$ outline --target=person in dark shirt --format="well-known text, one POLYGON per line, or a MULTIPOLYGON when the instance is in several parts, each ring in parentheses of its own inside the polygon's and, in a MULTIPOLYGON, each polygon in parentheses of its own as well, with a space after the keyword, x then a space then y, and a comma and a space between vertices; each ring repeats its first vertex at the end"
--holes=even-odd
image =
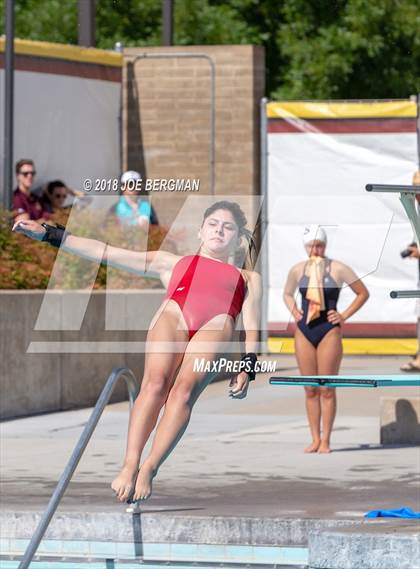
POLYGON ((31 189, 36 173, 34 163, 31 159, 22 159, 17 162, 15 167, 17 182, 17 187, 14 191, 12 205, 14 221, 29 220, 35 220, 41 223, 50 217, 49 213, 43 209, 42 205, 38 197, 31 193, 31 189))
POLYGON ((69 193, 69 189, 66 187, 65 183, 60 180, 55 180, 48 183, 45 187, 40 200, 41 205, 44 211, 49 212, 47 213, 52 214, 56 211, 64 208, 64 204, 69 193))

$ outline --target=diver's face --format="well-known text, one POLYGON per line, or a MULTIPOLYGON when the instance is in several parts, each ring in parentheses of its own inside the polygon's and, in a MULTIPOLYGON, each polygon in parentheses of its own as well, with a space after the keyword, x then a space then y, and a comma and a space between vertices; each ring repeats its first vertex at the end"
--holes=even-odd
POLYGON ((216 254, 229 253, 237 247, 238 243, 238 227, 232 214, 229 210, 220 209, 215 211, 205 219, 199 233, 199 237, 202 242, 202 246, 207 250, 216 254))
POLYGON ((325 255, 326 245, 327 244, 322 241, 316 240, 314 240, 305 245, 305 248, 309 257, 313 256, 324 257, 325 255))

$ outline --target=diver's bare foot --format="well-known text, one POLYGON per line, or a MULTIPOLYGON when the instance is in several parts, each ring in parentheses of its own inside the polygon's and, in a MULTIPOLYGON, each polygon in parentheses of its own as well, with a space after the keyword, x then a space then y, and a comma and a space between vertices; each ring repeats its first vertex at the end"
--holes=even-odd
POLYGON ((155 468, 146 461, 141 465, 137 478, 135 486, 135 491, 133 496, 133 500, 147 500, 151 496, 152 490, 152 481, 157 472, 155 468))
POLYGON ((318 449, 318 453, 325 454, 331 453, 331 449, 328 441, 321 441, 321 442, 318 449))
POLYGON ((111 487, 114 491, 118 499, 122 502, 127 500, 133 492, 135 487, 136 479, 138 472, 138 467, 131 465, 124 465, 121 470, 117 477, 112 481, 111 487))
POLYGON ((304 451, 306 453, 316 453, 320 447, 321 441, 313 441, 312 444, 305 448, 304 451))

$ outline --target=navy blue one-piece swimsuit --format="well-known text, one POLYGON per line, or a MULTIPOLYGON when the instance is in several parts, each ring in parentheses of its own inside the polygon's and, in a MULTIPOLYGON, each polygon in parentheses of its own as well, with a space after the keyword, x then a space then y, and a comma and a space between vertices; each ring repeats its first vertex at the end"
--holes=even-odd
POLYGON ((337 283, 330 275, 331 262, 330 260, 324 274, 323 285, 325 305, 326 309, 320 312, 320 316, 312 321, 308 324, 306 324, 307 315, 309 306, 309 302, 306 298, 306 294, 309 281, 309 277, 306 274, 306 264, 305 266, 304 273, 299 283, 299 291, 302 296, 302 303, 303 317, 297 324, 299 328, 305 336, 313 345, 316 348, 327 333, 333 328, 340 325, 330 323, 327 318, 327 312, 330 310, 336 310, 338 300, 340 292, 340 288, 337 283))

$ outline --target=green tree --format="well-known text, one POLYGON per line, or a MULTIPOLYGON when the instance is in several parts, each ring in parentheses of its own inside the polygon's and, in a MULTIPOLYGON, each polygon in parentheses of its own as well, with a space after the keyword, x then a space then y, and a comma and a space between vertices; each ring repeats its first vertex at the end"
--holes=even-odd
POLYGON ((122 41, 125 46, 151 46, 160 44, 161 36, 161 2, 158 0, 97 0, 96 22, 97 32, 97 47, 108 49, 112 49, 117 41, 122 41))
POLYGON ((397 98, 420 92, 420 11, 418 0, 342 0, 327 2, 320 0, 289 0, 283 3, 282 13, 285 21, 278 30, 277 41, 286 60, 285 68, 278 81, 278 88, 274 90, 273 97, 288 98, 397 98))
MULTIPOLYGON (((274 98, 386 98, 405 97, 420 90, 420 0, 175 0, 175 43, 179 45, 234 44, 250 44, 263 45, 266 50, 267 78, 267 92, 274 98)), ((112 49, 116 41, 121 41, 127 46, 159 45, 161 36, 161 0, 97 0, 96 20, 98 48, 112 49)), ((16 12, 16 36, 21 38, 77 44, 77 0, 15 0, 16 12)), ((3 18, 4 0, 0 0, 1 22, 3 18)))
MULTIPOLYGON (((15 0, 15 36, 22 39, 26 39, 73 44, 77 43, 77 1, 73 0, 15 0)), ((1 23, 3 28, 4 6, 4 0, 0 0, 1 18, 1 23)))

